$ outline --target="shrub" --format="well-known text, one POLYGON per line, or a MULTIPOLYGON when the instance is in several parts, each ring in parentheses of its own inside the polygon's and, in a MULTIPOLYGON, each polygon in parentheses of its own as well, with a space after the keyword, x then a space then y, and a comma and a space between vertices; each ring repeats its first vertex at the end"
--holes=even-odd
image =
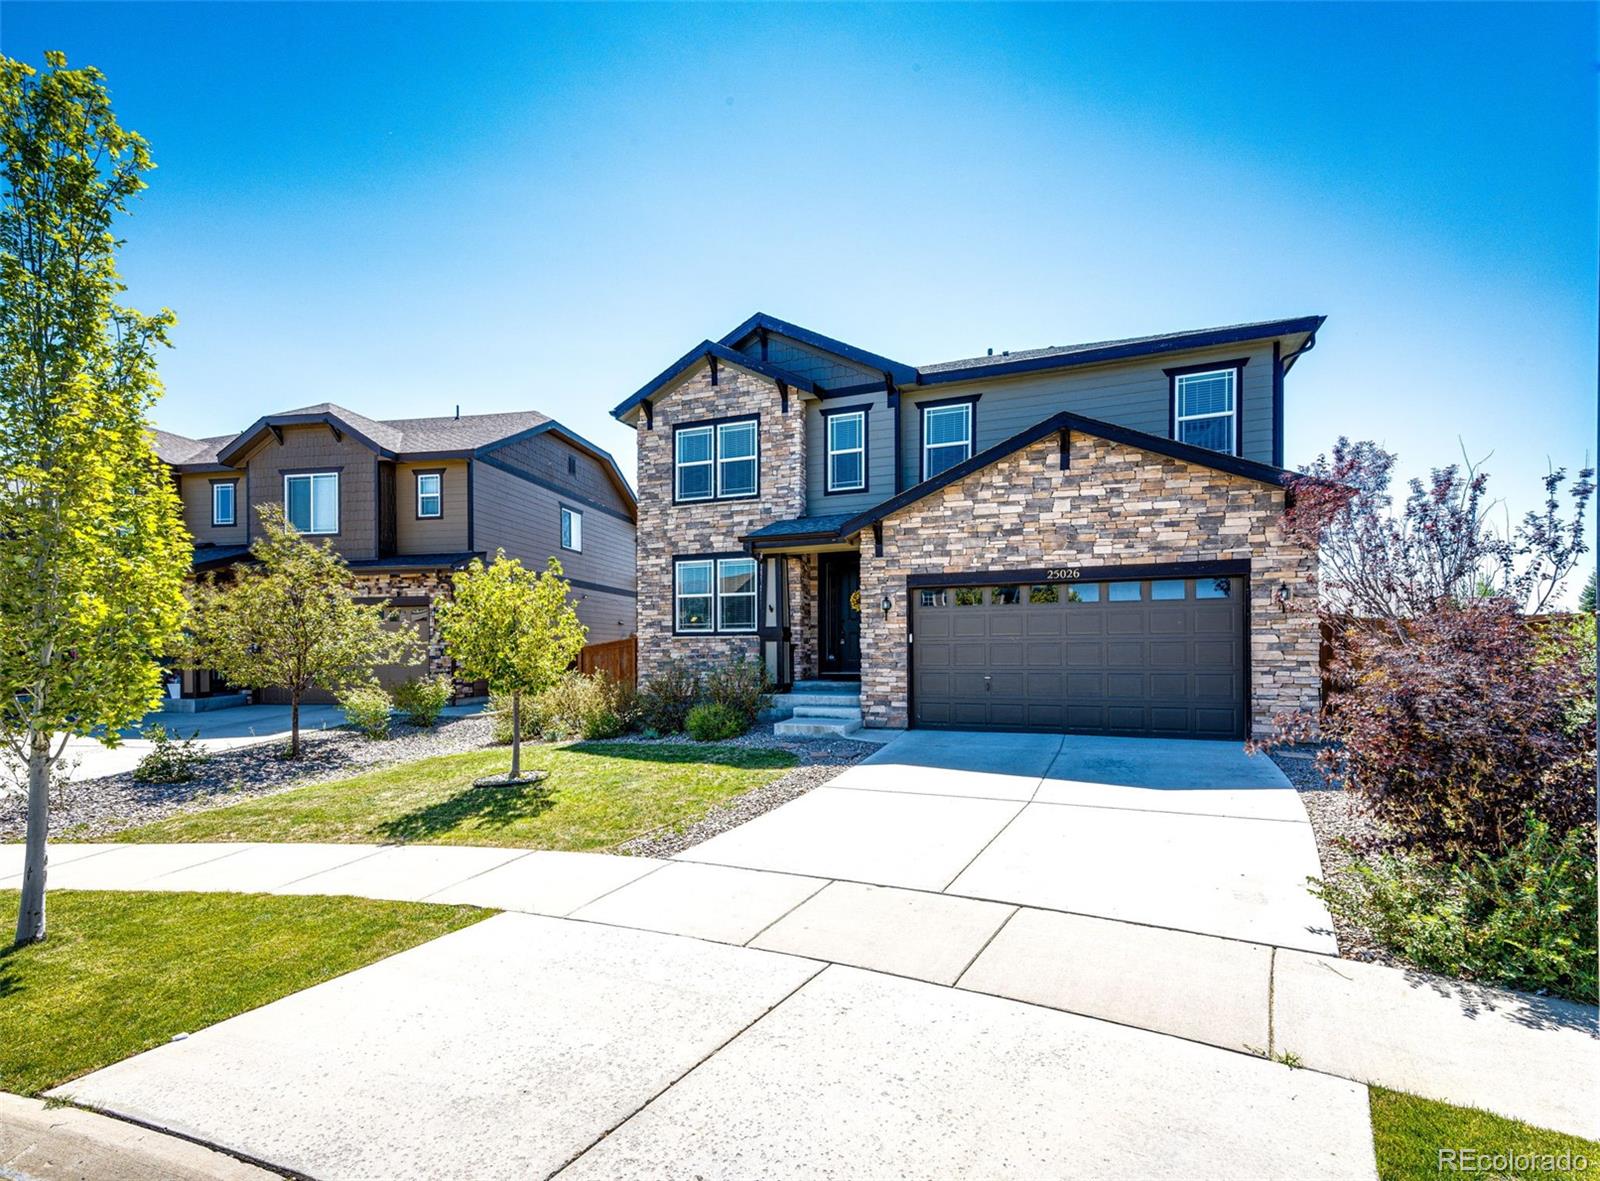
POLYGON ((700 684, 698 675, 688 664, 677 660, 669 660, 662 667, 660 672, 646 683, 638 694, 638 719, 643 726, 663 734, 677 733, 684 729, 688 715, 700 697, 700 684))
POLYGON ((754 725, 761 711, 771 705, 770 685, 764 666, 758 661, 748 661, 741 653, 729 664, 712 671, 705 677, 704 696, 706 701, 727 707, 740 715, 744 721, 744 730, 754 725))
POLYGON ((392 703, 389 694, 380 686, 375 683, 353 687, 339 696, 339 703, 345 714, 348 723, 369 739, 382 739, 389 734, 392 703))
POLYGON ((603 672, 589 675, 569 671, 537 698, 535 705, 540 731, 546 738, 561 739, 577 736, 588 740, 617 737, 626 730, 634 711, 634 696, 630 688, 613 680, 603 672))
POLYGON ((196 769, 209 760, 210 756, 197 742, 198 731, 188 739, 177 739, 159 724, 154 724, 145 732, 155 745, 140 760, 132 775, 135 781, 142 783, 180 783, 192 780, 196 769))
POLYGON ((432 726, 452 696, 452 686, 450 678, 441 676, 412 678, 398 686, 393 692, 393 703, 409 724, 421 727, 432 726))
POLYGON ((1382 944, 1419 968, 1525 989, 1543 989, 1593 1005, 1597 998, 1597 924, 1595 830, 1592 826, 1575 827, 1559 838, 1538 818, 1528 817, 1521 840, 1498 856, 1480 854, 1456 864, 1416 852, 1383 854, 1358 862, 1346 877, 1313 885, 1332 912, 1365 928, 1382 944))
POLYGON ((709 702, 694 706, 687 715, 686 728, 690 737, 696 742, 714 742, 738 737, 749 729, 749 724, 742 712, 726 704, 709 702))
MULTIPOLYGON (((512 698, 511 694, 491 693, 489 707, 492 730, 492 741, 498 745, 509 745, 512 740, 512 698)), ((522 740, 535 740, 541 736, 543 725, 537 705, 537 698, 525 697, 522 702, 521 715, 522 740)))

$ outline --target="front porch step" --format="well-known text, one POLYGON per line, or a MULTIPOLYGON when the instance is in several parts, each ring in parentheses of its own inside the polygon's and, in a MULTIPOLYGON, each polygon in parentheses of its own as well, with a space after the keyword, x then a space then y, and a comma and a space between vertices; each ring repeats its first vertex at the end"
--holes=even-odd
POLYGON ((794 693, 859 696, 860 684, 859 680, 843 681, 835 681, 816 679, 796 681, 791 688, 794 693))
POLYGON ((833 708, 839 707, 858 708, 860 701, 859 694, 823 694, 804 692, 792 692, 773 696, 772 700, 774 709, 833 708))
POLYGON ((842 702, 836 705, 819 705, 805 704, 794 707, 790 716, 794 719, 862 720, 862 713, 858 702, 842 702))
POLYGON ((774 733, 777 737, 804 738, 849 737, 861 729, 859 714, 855 719, 807 718, 793 718, 774 723, 774 733))

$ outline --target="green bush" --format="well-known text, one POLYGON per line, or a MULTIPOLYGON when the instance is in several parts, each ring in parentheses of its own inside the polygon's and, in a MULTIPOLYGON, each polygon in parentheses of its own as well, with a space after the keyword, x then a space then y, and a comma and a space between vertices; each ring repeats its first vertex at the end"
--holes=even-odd
POLYGON ((587 675, 576 672, 569 672, 538 697, 535 707, 540 723, 539 729, 544 737, 555 740, 577 737, 589 740, 617 737, 627 729, 635 709, 634 696, 630 688, 613 680, 603 672, 587 675))
POLYGON ((662 734, 673 734, 683 730, 690 712, 700 698, 700 684, 698 675, 687 663, 670 659, 662 667, 660 672, 644 684, 638 695, 638 720, 642 726, 662 734))
MULTIPOLYGON (((489 708, 492 730, 492 741, 498 745, 510 744, 512 737, 512 698, 510 694, 492 693, 490 699, 489 708)), ((524 741, 536 740, 542 735, 543 723, 538 711, 537 698, 525 696, 521 704, 521 736, 524 741)))
POLYGON ((1358 862, 1346 877, 1312 886, 1333 913, 1366 928, 1380 943, 1419 968, 1527 990, 1542 989, 1593 1005, 1597 999, 1597 924, 1595 827, 1576 827, 1557 840, 1546 823, 1530 815, 1523 839, 1496 857, 1484 854, 1453 864, 1418 852, 1383 854, 1358 862))
POLYGON ((132 775, 135 781, 142 783, 181 783, 193 780, 196 768, 208 761, 211 756, 197 743, 198 731, 188 739, 177 739, 160 724, 154 724, 144 733, 155 745, 140 760, 132 775))
POLYGON ((740 653, 730 664, 718 668, 707 674, 704 684, 704 697, 707 702, 723 706, 739 714, 744 720, 744 730, 754 725, 761 711, 771 705, 770 685, 764 666, 758 661, 749 661, 740 653))
POLYGON ((369 739, 382 739, 388 735, 391 721, 392 702, 388 693, 375 683, 355 687, 345 691, 338 699, 348 723, 369 739))
POLYGON ((739 710, 725 704, 710 702, 694 706, 687 715, 686 728, 690 737, 696 742, 713 742, 735 738, 745 733, 749 728, 749 724, 739 710))
POLYGON ((396 687, 393 693, 393 705, 403 714, 407 723, 420 727, 432 726, 452 697, 452 684, 450 678, 442 676, 413 678, 396 687))

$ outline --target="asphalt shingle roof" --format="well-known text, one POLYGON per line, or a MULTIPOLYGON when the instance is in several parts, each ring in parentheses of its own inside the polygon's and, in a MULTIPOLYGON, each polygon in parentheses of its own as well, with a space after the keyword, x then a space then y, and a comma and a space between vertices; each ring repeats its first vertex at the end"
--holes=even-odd
POLYGON ((1057 357, 1068 358, 1076 354, 1177 341, 1194 336, 1239 333, 1255 329, 1266 331, 1282 327, 1281 319, 1219 326, 1208 328, 1075 344, 1020 350, 941 362, 920 366, 919 373, 927 374, 1008 364, 1020 361, 1057 357))

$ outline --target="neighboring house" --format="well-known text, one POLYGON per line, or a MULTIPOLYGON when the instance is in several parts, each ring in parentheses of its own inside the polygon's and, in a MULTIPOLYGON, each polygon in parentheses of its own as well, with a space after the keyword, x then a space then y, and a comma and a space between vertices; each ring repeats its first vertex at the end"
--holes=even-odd
MULTIPOLYGON (((590 644, 630 636, 635 629, 635 497, 611 456, 545 415, 533 411, 377 421, 330 403, 264 416, 238 435, 195 440, 156 430, 157 453, 170 465, 182 499, 185 523, 195 540, 194 571, 219 571, 248 556, 250 541, 261 532, 257 510, 268 502, 284 505, 291 525, 310 538, 326 538, 347 561, 364 598, 393 606, 395 620, 415 626, 426 649, 413 664, 379 670, 380 680, 391 685, 420 672, 451 672, 434 623, 437 604, 449 596, 453 575, 477 556, 489 561, 499 548, 537 570, 553 555, 561 561, 590 644)), ((184 696, 205 696, 218 688, 204 671, 184 675, 184 696)))
POLYGON ((1317 705, 1319 636, 1308 614, 1287 612, 1287 598, 1311 596, 1314 558, 1281 535, 1284 375, 1313 344, 1322 316, 992 355, 917 368, 760 314, 718 340, 699 344, 612 412, 638 432, 640 677, 647 678, 672 656, 709 668, 740 653, 763 659, 781 686, 812 678, 857 679, 867 725, 1007 729, 1234 739, 1269 730, 1274 712, 1317 705))

